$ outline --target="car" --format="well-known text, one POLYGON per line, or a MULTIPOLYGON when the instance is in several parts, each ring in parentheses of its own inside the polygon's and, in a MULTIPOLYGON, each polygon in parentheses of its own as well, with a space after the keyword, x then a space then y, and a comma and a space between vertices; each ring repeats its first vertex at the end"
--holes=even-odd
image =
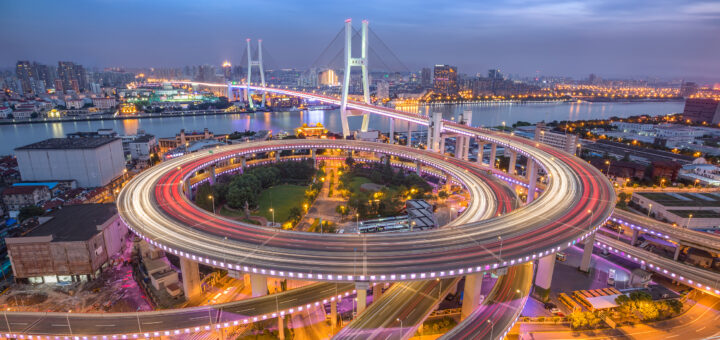
POLYGON ((545 302, 544 304, 544 308, 548 310, 555 309, 558 307, 553 303, 551 302, 545 302))
POLYGON ((603 249, 601 253, 600 252, 600 256, 607 257, 610 255, 610 254, 607 249, 603 249))
POLYGON ((565 253, 561 252, 557 252, 556 254, 556 258, 557 260, 562 262, 566 261, 567 257, 567 255, 565 253))
POLYGON ((556 307, 551 309, 550 308, 550 312, 554 315, 558 315, 561 314, 561 311, 556 307))

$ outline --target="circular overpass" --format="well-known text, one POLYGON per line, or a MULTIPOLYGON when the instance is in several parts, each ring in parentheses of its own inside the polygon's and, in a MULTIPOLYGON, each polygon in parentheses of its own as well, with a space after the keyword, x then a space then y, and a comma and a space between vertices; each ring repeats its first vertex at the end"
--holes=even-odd
POLYGON ((561 250, 586 237, 610 216, 614 202, 614 193, 608 181, 596 170, 577 158, 548 147, 531 145, 525 140, 506 135, 496 135, 460 125, 448 125, 448 129, 478 136, 515 150, 535 160, 548 174, 549 183, 543 194, 531 204, 502 216, 491 218, 497 210, 492 188, 479 176, 476 164, 449 159, 436 153, 387 144, 342 140, 288 140, 250 143, 219 148, 212 153, 199 152, 160 164, 142 173, 131 180, 118 197, 119 214, 131 229, 152 244, 174 254, 211 266, 278 277, 320 281, 404 281, 456 276, 524 263, 561 250), (449 173, 470 192, 471 198, 467 211, 455 221, 453 227, 434 230, 391 234, 317 234, 280 230, 241 223, 208 213, 191 203, 184 193, 185 180, 197 171, 219 161, 248 154, 278 150, 328 148, 377 152, 417 161, 449 173))

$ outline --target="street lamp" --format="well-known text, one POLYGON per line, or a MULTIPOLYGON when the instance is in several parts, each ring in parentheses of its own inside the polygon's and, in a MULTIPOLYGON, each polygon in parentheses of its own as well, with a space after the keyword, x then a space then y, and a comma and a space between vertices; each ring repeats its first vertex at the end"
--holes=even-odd
POLYGON ((689 228, 689 224, 691 219, 693 216, 693 214, 689 214, 686 226, 686 229, 689 228))
POLYGON ((605 163, 607 166, 606 175, 609 177, 610 176, 609 171, 611 162, 608 160, 606 160, 605 163))
POLYGON ((650 217, 650 213, 652 208, 652 204, 649 204, 648 212, 647 217, 650 217))
POLYGON ((356 215, 356 229, 358 234, 360 233, 359 226, 359 213, 354 214, 356 215))
POLYGON ((400 324, 400 335, 399 339, 402 339, 403 337, 403 322, 400 318, 396 318, 396 322, 397 320, 400 324))
POLYGON ((493 339, 494 329, 494 322, 492 320, 488 319, 487 322, 491 324, 491 337, 489 338, 493 339))
POLYGON ((502 261, 502 237, 500 236, 498 236, 498 239, 500 243, 499 256, 500 261, 502 261))
POLYGON ((274 210, 275 209, 271 208, 268 210, 271 212, 272 216, 272 224, 274 228, 275 226, 275 217, 274 210))
POLYGON ((209 195, 209 197, 208 198, 212 200, 212 201, 213 214, 217 213, 215 211, 215 204, 214 197, 213 195, 209 195))

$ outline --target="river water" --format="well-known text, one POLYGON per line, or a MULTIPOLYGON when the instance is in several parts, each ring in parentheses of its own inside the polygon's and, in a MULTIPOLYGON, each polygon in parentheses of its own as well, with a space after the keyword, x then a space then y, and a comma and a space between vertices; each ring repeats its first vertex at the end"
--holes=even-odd
MULTIPOLYGON (((64 137, 65 134, 80 131, 94 131, 101 128, 111 128, 121 135, 134 134, 141 129, 158 137, 173 136, 182 129, 189 131, 202 131, 205 127, 217 134, 223 134, 235 131, 254 130, 291 131, 304 123, 310 124, 321 123, 330 131, 340 133, 341 129, 339 110, 313 110, 300 112, 262 112, 250 114, 235 114, 185 117, 149 118, 136 119, 6 125, 0 125, 0 155, 11 154, 14 148, 50 138, 64 137)), ((431 111, 443 113, 444 118, 451 119, 466 110, 473 110, 473 126, 499 126, 504 121, 508 126, 517 121, 524 121, 535 123, 540 121, 598 119, 605 119, 613 116, 624 117, 643 114, 656 115, 682 112, 684 102, 615 102, 611 103, 567 102, 558 103, 438 105, 402 108, 406 111, 425 114, 431 111)), ((370 128, 388 131, 388 119, 371 115, 370 128)), ((359 129, 361 117, 350 117, 350 129, 359 129)), ((407 132, 407 124, 399 121, 396 125, 396 131, 407 132)))

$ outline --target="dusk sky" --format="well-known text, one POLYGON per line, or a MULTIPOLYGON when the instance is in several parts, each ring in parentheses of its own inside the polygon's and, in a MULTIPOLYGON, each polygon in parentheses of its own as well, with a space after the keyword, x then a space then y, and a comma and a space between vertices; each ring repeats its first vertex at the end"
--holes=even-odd
POLYGON ((552 0, 458 1, 367 0, 363 1, 171 1, 167 0, 35 1, 4 0, 0 5, 0 66, 12 67, 19 58, 54 64, 59 60, 77 61, 88 66, 173 67, 205 63, 218 65, 226 59, 239 64, 246 38, 262 38, 269 52, 280 67, 304 68, 310 65, 342 27, 344 19, 352 17, 359 28, 360 19, 368 19, 372 28, 411 70, 439 63, 458 65, 460 73, 474 73, 497 67, 508 73, 524 75, 562 75, 585 77, 592 72, 604 77, 652 76, 712 80, 720 80, 720 2, 651 0, 570 1, 552 0))

